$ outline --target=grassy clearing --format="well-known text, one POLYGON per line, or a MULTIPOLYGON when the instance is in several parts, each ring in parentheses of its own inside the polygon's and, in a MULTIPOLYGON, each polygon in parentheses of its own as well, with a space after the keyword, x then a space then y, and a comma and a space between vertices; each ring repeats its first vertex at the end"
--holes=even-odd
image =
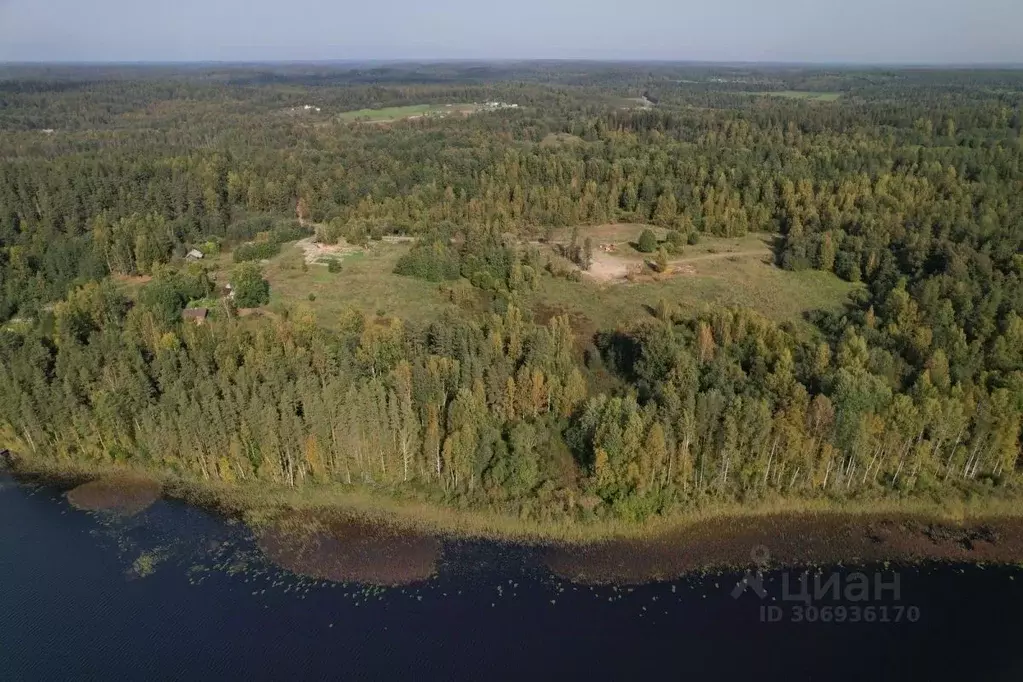
POLYGON ((341 272, 332 273, 322 265, 309 265, 303 268, 304 255, 301 249, 293 245, 285 247, 281 254, 264 266, 264 275, 271 285, 271 304, 281 304, 290 307, 300 304, 309 305, 316 315, 317 322, 327 328, 335 328, 342 312, 350 306, 369 315, 382 314, 418 321, 435 320, 444 308, 452 305, 443 297, 437 284, 400 276, 393 274, 396 261, 410 248, 410 244, 374 243, 364 251, 348 254, 341 259, 341 272), (311 293, 316 299, 310 300, 311 293))
MULTIPOLYGON (((672 257, 672 263, 681 273, 657 281, 647 276, 636 282, 603 283, 586 276, 580 283, 543 276, 537 290, 524 295, 523 304, 546 318, 553 314, 569 314, 580 336, 591 336, 599 329, 612 328, 647 316, 662 298, 689 315, 714 306, 750 307, 777 321, 802 321, 806 312, 819 309, 840 310, 856 286, 820 271, 786 272, 772 265, 770 255, 771 235, 751 234, 736 238, 703 238, 699 244, 686 246, 682 255, 672 257)), ((447 309, 457 309, 438 284, 392 274, 397 260, 411 248, 410 242, 383 241, 340 254, 341 272, 331 273, 325 265, 307 263, 301 243, 285 244, 281 253, 263 264, 264 275, 271 284, 271 308, 305 306, 312 310, 319 325, 335 329, 343 311, 351 307, 370 315, 392 316, 419 322, 435 321, 447 309)), ((647 226, 636 223, 583 227, 580 235, 592 238, 595 244, 616 243, 614 254, 597 253, 597 258, 615 259, 629 267, 642 268, 649 254, 640 254, 630 245, 647 226)), ((219 283, 228 282, 233 263, 229 252, 205 260, 219 283)), ((143 278, 119 281, 126 293, 135 294, 144 283, 143 278)), ((465 281, 445 285, 468 289, 467 300, 476 298, 476 293, 465 281)), ((559 230, 553 237, 558 241, 567 241, 571 231, 559 230)), ((652 228, 661 239, 667 231, 652 228)))
MULTIPOLYGON (((856 286, 821 271, 786 272, 771 264, 769 252, 770 235, 753 234, 731 239, 704 239, 700 244, 687 246, 676 262, 683 264, 685 273, 661 280, 602 284, 586 278, 579 282, 542 276, 538 290, 524 295, 524 304, 536 310, 569 314, 581 336, 646 317, 662 298, 689 315, 714 306, 750 307, 777 321, 801 322, 806 312, 819 309, 840 310, 856 286)), ((329 329, 335 327, 343 311, 351 306, 370 316, 381 314, 421 322, 436 320, 444 310, 455 307, 441 291, 440 285, 392 274, 397 260, 412 246, 408 243, 374 242, 367 249, 343 255, 340 273, 331 273, 324 265, 303 265, 303 250, 295 245, 285 246, 281 254, 264 265, 264 276, 271 282, 271 303, 291 308, 302 304, 313 310, 318 323, 329 329)), ((581 233, 599 243, 608 241, 620 244, 615 256, 641 267, 645 257, 628 246, 646 226, 638 225, 617 225, 588 228, 581 233)), ((452 284, 468 288, 467 282, 452 284)))
POLYGON ((340 120, 348 122, 362 121, 371 122, 384 122, 428 116, 442 116, 450 114, 468 114, 476 111, 476 106, 471 104, 421 104, 398 107, 391 107, 376 109, 366 109, 344 112, 339 115, 340 120))
POLYGON ((548 133, 540 143, 541 147, 558 147, 566 145, 573 145, 585 142, 582 138, 569 133, 560 132, 558 133, 548 133))
MULTIPOLYGON (((749 307, 779 322, 802 322, 806 312, 819 309, 840 310, 856 286, 829 273, 818 271, 788 272, 774 266, 770 253, 771 235, 751 234, 742 237, 723 239, 704 238, 699 244, 686 246, 683 255, 672 258, 672 262, 682 273, 656 281, 599 283, 586 278, 579 282, 544 277, 539 290, 530 295, 531 306, 561 311, 580 321, 576 331, 587 333, 644 318, 663 299, 690 315, 709 307, 749 307)), ((614 255, 598 254, 596 258, 614 258, 640 268, 648 255, 638 253, 630 245, 646 226, 640 225, 608 225, 585 229, 581 234, 592 237, 596 243, 616 243, 614 255)), ((661 237, 665 230, 654 230, 661 237)))
POLYGON ((123 295, 132 300, 137 300, 139 294, 142 288, 152 280, 152 276, 132 276, 126 275, 114 274, 110 277, 123 295))
POLYGON ((805 100, 807 101, 830 102, 835 102, 841 98, 841 93, 829 92, 805 91, 772 91, 770 92, 760 93, 766 96, 805 100))
POLYGON ((757 259, 742 258, 735 262, 725 259, 695 264, 696 274, 682 275, 661 281, 599 285, 585 281, 571 282, 562 279, 544 278, 538 291, 533 294, 533 304, 541 303, 568 313, 577 313, 592 321, 594 328, 612 328, 620 324, 650 316, 647 307, 654 308, 662 298, 686 313, 695 313, 709 307, 749 307, 779 322, 790 321, 801 322, 805 312, 820 309, 840 310, 854 286, 829 273, 815 271, 787 272, 757 259))

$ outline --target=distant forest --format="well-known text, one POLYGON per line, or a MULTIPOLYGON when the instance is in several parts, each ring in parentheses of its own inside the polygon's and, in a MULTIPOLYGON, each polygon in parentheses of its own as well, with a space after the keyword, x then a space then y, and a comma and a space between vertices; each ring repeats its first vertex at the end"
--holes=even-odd
MULTIPOLYGON (((225 481, 257 480, 284 486, 357 485, 539 519, 645 518, 717 502, 801 498, 963 497, 1012 493, 1019 488, 1023 388, 1023 71, 870 70, 539 62, 527 63, 145 67, 0 66, 0 445, 30 460, 85 468, 115 464, 225 481), (619 222, 665 227, 679 245, 707 236, 775 235, 778 268, 824 270, 861 285, 843 311, 811 313, 803 325, 774 321, 755 309, 715 309, 684 316, 667 302, 644 320, 580 338, 565 315, 541 322, 519 295, 540 277, 552 277, 524 244, 549 240, 556 230, 619 222), (330 331, 295 311, 260 319, 224 314, 201 326, 181 321, 184 305, 211 295, 216 283, 184 255, 198 244, 229 250, 277 229, 277 236, 238 260, 259 260, 309 230, 325 241, 366 241, 399 234, 420 239, 400 268, 427 288, 463 278, 478 291, 482 305, 445 313, 429 323, 351 313, 330 331), (337 120, 341 112, 368 108, 491 101, 520 105, 484 113, 370 124, 337 120), (144 275, 147 283, 130 297, 117 279, 144 275)), ((259 288, 258 265, 243 273, 259 288)))

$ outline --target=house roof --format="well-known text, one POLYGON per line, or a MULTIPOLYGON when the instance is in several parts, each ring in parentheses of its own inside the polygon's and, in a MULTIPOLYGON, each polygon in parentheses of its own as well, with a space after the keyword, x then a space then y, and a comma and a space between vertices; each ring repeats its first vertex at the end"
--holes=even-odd
POLYGON ((207 308, 194 308, 190 309, 186 309, 182 311, 182 317, 185 319, 196 319, 201 320, 207 317, 209 312, 207 308))

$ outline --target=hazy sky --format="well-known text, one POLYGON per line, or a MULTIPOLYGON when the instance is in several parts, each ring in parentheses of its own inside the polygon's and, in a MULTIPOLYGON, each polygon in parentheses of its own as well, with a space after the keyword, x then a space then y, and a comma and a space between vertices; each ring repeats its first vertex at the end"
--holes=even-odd
POLYGON ((0 0, 0 61, 108 61, 392 59, 449 58, 573 58, 934 63, 1023 62, 1023 0, 500 0, 179 0, 0 0))

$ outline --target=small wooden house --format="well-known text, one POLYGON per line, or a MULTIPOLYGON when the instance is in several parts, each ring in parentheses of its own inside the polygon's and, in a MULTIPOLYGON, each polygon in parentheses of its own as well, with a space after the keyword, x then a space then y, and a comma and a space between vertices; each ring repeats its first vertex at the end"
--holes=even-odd
POLYGON ((208 316, 209 312, 207 308, 190 308, 182 311, 182 318, 186 321, 190 321, 196 324, 204 324, 208 316))
POLYGON ((204 258, 204 254, 200 251, 196 249, 191 249, 186 255, 186 260, 194 261, 195 260, 201 260, 204 258))

